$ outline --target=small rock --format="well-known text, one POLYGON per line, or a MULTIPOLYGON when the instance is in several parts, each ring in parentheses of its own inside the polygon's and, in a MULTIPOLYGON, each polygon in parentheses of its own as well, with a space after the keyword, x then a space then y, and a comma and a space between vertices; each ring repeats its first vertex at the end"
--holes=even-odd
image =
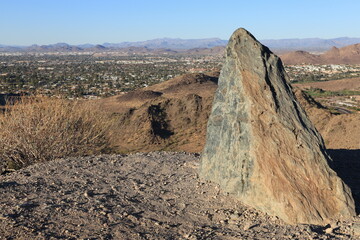
POLYGON ((85 191, 84 194, 85 197, 93 197, 94 195, 93 191, 85 191))
POLYGON ((228 220, 226 219, 224 220, 220 220, 220 223, 223 224, 228 224, 228 220))
POLYGON ((360 234, 360 223, 354 223, 351 227, 351 229, 354 235, 355 235, 359 236, 360 234))
POLYGON ((184 203, 179 203, 178 205, 179 209, 183 210, 188 206, 184 203))
POLYGON ((138 220, 135 216, 131 215, 128 215, 127 218, 131 221, 137 223, 138 221, 138 220))
POLYGON ((232 220, 239 220, 239 215, 237 214, 231 214, 230 217, 232 220))
POLYGON ((251 225, 250 223, 245 223, 243 227, 243 231, 244 230, 246 231, 250 229, 251 225))
POLYGON ((188 239, 190 235, 188 234, 184 234, 183 237, 184 239, 188 239))
POLYGON ((333 233, 333 231, 334 229, 330 227, 329 227, 327 228, 326 228, 324 232, 327 234, 329 234, 333 233))
POLYGON ((108 220, 112 222, 116 221, 115 220, 115 218, 113 214, 107 214, 108 220))

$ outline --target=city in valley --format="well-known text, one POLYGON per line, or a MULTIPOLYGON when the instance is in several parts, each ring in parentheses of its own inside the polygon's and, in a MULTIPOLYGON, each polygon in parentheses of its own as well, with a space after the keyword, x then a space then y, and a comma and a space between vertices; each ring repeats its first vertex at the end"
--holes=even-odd
POLYGON ((0 94, 29 94, 34 93, 52 96, 64 96, 68 98, 91 98, 106 97, 155 84, 172 78, 179 75, 191 72, 219 71, 221 64, 222 58, 214 56, 197 56, 137 55, 123 56, 117 53, 88 53, 0 53, 0 94))
MULTIPOLYGON (((224 58, 223 51, 216 54, 208 54, 202 53, 196 54, 176 53, 168 52, 155 54, 141 53, 125 53, 117 51, 76 52, 0 52, 0 92, 1 96, 37 94, 74 99, 86 98, 91 99, 107 97, 156 84, 186 73, 199 73, 220 71, 224 58)), ((352 64, 297 64, 295 65, 285 65, 290 81, 297 86, 302 88, 324 105, 336 110, 347 111, 360 111, 360 93, 358 84, 360 76, 360 65, 352 64), (338 87, 328 88, 329 83, 338 87), (347 85, 339 84, 346 79, 347 85)))

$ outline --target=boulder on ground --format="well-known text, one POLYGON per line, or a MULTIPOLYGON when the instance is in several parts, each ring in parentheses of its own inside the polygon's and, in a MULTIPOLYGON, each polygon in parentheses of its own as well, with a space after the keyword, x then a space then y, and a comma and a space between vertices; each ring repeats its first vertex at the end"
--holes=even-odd
POLYGON ((226 51, 226 60, 221 72, 211 114, 208 122, 206 143, 203 153, 200 174, 203 178, 216 182, 227 192, 237 195, 240 200, 249 205, 270 214, 275 215, 290 223, 307 223, 320 224, 332 219, 338 219, 355 215, 355 209, 351 191, 330 167, 332 161, 326 152, 323 140, 297 101, 288 82, 288 77, 280 59, 267 48, 260 43, 248 32, 244 29, 238 29, 230 38, 226 51))

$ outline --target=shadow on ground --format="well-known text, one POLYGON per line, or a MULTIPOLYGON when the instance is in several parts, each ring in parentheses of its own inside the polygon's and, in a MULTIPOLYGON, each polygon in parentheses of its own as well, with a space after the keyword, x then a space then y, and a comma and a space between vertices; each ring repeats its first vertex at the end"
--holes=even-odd
POLYGON ((346 184, 351 188, 355 202, 356 211, 358 215, 360 212, 360 149, 351 150, 345 149, 328 149, 327 151, 333 160, 333 168, 346 184))

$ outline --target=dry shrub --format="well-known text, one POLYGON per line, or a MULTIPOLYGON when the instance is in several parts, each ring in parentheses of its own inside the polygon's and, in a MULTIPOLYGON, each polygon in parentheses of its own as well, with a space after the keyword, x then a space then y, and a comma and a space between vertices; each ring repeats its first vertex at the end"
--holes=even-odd
POLYGON ((103 152, 109 148, 110 144, 110 130, 113 124, 110 116, 102 111, 95 105, 90 102, 71 101, 63 99, 54 99, 46 97, 25 97, 16 102, 3 113, 0 117, 0 159, 13 166, 20 167, 26 166, 36 162, 41 162, 69 156, 79 156, 97 154, 103 152))

